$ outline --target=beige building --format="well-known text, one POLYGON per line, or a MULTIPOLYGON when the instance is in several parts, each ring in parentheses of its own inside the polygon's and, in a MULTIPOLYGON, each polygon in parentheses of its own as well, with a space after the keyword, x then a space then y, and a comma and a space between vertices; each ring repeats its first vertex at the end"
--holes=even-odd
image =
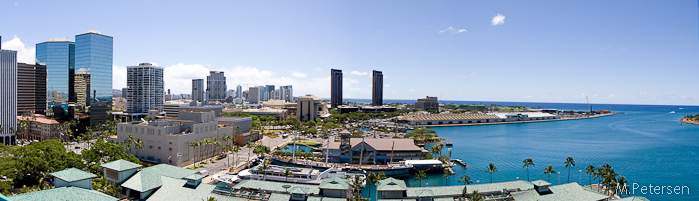
POLYGON ((305 95, 296 99, 297 105, 296 117, 301 121, 315 120, 316 118, 329 116, 328 110, 325 103, 319 98, 310 94, 305 95))
POLYGON ((143 150, 134 149, 130 152, 141 160, 156 163, 164 163, 179 166, 185 166, 194 163, 196 157, 197 161, 218 155, 216 154, 217 147, 212 144, 198 147, 189 146, 193 142, 203 142, 207 139, 219 139, 225 135, 233 135, 235 131, 235 126, 239 124, 243 133, 248 133, 252 118, 217 118, 215 111, 206 111, 197 109, 196 111, 190 110, 179 110, 178 119, 164 119, 146 122, 141 121, 124 123, 119 124, 117 128, 117 137, 116 141, 123 142, 131 135, 136 139, 140 138, 143 142, 143 150))
POLYGON ((283 109, 262 108, 261 108, 257 109, 246 109, 242 110, 242 112, 248 114, 256 116, 270 116, 285 119, 287 116, 287 110, 283 109))
MULTIPOLYGON (((24 139, 33 140, 38 140, 40 141, 52 139, 60 139, 61 137, 62 130, 56 130, 61 124, 57 121, 52 119, 48 119, 43 115, 38 114, 34 114, 34 117, 24 116, 17 116, 18 121, 27 120, 27 132, 25 133, 20 132, 20 138, 24 139)), ((63 135, 63 139, 68 139, 69 137, 67 135, 63 135)))

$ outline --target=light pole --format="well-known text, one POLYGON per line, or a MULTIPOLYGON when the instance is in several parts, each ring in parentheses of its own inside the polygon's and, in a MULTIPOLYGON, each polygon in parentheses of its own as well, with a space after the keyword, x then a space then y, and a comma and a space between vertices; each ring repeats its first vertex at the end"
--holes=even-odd
POLYGON ((581 178, 582 170, 579 170, 579 184, 583 183, 581 182, 581 178))
POLYGON ((558 176, 558 185, 560 185, 560 176, 561 172, 557 172, 558 176))

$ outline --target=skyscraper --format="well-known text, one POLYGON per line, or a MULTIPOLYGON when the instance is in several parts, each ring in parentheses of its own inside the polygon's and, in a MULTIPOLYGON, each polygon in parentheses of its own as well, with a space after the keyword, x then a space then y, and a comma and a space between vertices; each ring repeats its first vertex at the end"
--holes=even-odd
POLYGON ((279 91, 279 95, 278 99, 283 100, 287 102, 292 102, 293 100, 293 89, 291 85, 287 85, 289 86, 280 86, 279 91))
POLYGON ((11 132, 10 128, 17 128, 17 55, 17 51, 5 50, 0 50, 0 124, 3 128, 0 132, 0 143, 7 145, 15 144, 15 138, 14 133, 11 132))
POLYGON ((36 64, 32 65, 23 63, 17 63, 17 109, 18 115, 23 114, 44 114, 46 107, 46 67, 42 65, 36 64))
POLYGON ((342 70, 335 69, 331 69, 331 106, 332 108, 336 108, 337 106, 342 105, 342 90, 343 92, 342 85, 342 81, 343 77, 342 70))
POLYGON ((242 87, 241 85, 237 85, 236 90, 236 94, 235 98, 241 98, 242 100, 243 96, 243 92, 242 87))
POLYGON ((204 100, 204 80, 202 79, 193 79, 192 82, 192 101, 203 102, 204 100))
POLYGON ((381 106, 383 103, 383 75, 381 71, 378 71, 374 70, 373 72, 372 93, 372 105, 375 106, 381 106))
POLYGON ((278 99, 275 95, 274 93, 275 89, 275 85, 266 85, 264 89, 265 93, 265 98, 263 100, 267 101, 273 99, 278 99))
POLYGON ((73 89, 73 84, 75 65, 75 46, 73 42, 70 42, 68 38, 52 38, 50 41, 36 44, 36 60, 38 64, 46 66, 47 78, 46 84, 47 96, 47 103, 46 108, 50 109, 54 106, 60 106, 64 109, 67 109, 68 102, 74 102, 76 98, 73 89))
POLYGON ((223 71, 210 71, 210 75, 208 76, 207 77, 207 91, 206 89, 207 100, 211 102, 214 101, 224 102, 227 97, 226 95, 227 87, 226 82, 226 78, 223 71))
POLYGON ((126 111, 130 113, 148 113, 148 111, 153 110, 163 111, 164 95, 163 67, 154 66, 149 63, 141 63, 137 66, 131 66, 127 67, 127 81, 128 91, 126 111))
POLYGON ((257 86, 259 87, 250 87, 249 89, 249 93, 247 101, 251 104, 258 104, 261 102, 261 98, 260 94, 262 93, 264 87, 257 86))
POLYGON ((86 100, 86 110, 90 118, 90 125, 94 126, 104 122, 110 119, 109 114, 111 110, 112 96, 112 79, 113 55, 113 37, 104 35, 97 31, 89 30, 86 33, 75 36, 75 71, 84 74, 75 76, 81 76, 86 83, 86 93, 88 100, 86 100))

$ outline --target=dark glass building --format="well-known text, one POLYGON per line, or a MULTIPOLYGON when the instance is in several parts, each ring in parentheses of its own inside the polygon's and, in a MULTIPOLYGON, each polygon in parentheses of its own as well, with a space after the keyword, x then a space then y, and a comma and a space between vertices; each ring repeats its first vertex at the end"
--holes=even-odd
POLYGON ((102 34, 96 31, 89 31, 85 33, 75 36, 75 72, 80 72, 81 81, 84 82, 81 87, 81 94, 86 93, 86 103, 85 111, 90 117, 90 125, 95 126, 108 120, 110 115, 112 100, 112 76, 113 54, 113 38, 102 34), (84 92, 83 91, 82 87, 86 87, 84 92))
POLYGON ((68 109, 68 102, 75 102, 75 95, 73 89, 73 81, 75 66, 75 46, 73 42, 70 42, 68 38, 53 38, 48 42, 40 43, 36 45, 36 62, 41 65, 46 66, 46 96, 47 102, 46 109, 50 109, 54 106, 59 106, 66 110, 68 109))
POLYGON ((343 92, 342 85, 342 79, 343 77, 342 70, 335 69, 331 69, 331 107, 333 108, 337 108, 337 106, 342 105, 342 90, 343 92))
POLYGON ((373 73, 372 94, 372 105, 375 106, 382 106, 383 102, 383 75, 381 71, 378 71, 374 70, 373 73))
POLYGON ((26 114, 44 114, 46 107, 46 98, 47 94, 46 89, 47 84, 46 81, 46 66, 38 64, 33 65, 22 63, 17 63, 17 115, 26 114))

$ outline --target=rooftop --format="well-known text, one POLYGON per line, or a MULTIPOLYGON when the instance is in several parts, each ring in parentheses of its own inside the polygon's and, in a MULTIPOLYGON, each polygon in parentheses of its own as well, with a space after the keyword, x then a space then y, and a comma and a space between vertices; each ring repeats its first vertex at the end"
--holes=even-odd
MULTIPOLYGON (((422 151, 422 148, 415 145, 413 139, 378 139, 368 138, 364 139, 360 138, 351 138, 350 141, 351 147, 354 147, 360 144, 363 139, 366 144, 379 151, 422 151)), ((333 142, 331 141, 329 145, 330 149, 340 149, 340 142, 333 142)), ((323 148, 327 148, 327 145, 323 145, 322 149, 323 148)))
POLYGON ((511 194, 514 199, 518 201, 556 201, 560 200, 575 201, 596 201, 608 198, 608 196, 602 194, 589 189, 585 188, 581 186, 575 182, 571 183, 561 185, 551 186, 550 185, 549 190, 553 193, 542 195, 540 195, 537 191, 533 189, 517 192, 512 192, 511 194))
POLYGON ((325 189, 344 190, 348 190, 349 188, 349 180, 344 179, 339 177, 330 177, 332 178, 323 179, 320 185, 319 185, 321 189, 325 189))
POLYGON ((533 185, 526 181, 517 180, 517 181, 504 182, 485 184, 459 185, 451 186, 425 187, 411 187, 407 189, 407 197, 417 197, 420 195, 425 195, 425 193, 432 193, 435 197, 454 196, 461 196, 465 186, 466 188, 467 194, 472 191, 476 190, 480 193, 487 193, 500 192, 504 189, 511 190, 521 190, 532 189, 533 185), (430 190, 430 192, 423 191, 425 190, 430 190))
POLYGON ((548 182, 543 180, 537 180, 530 183, 534 184, 532 185, 541 186, 547 186, 552 184, 548 182))
POLYGON ((262 190, 276 192, 286 192, 287 189, 283 188, 284 185, 289 185, 290 187, 288 191, 293 193, 292 188, 295 191, 303 191, 307 192, 307 194, 311 193, 318 194, 320 190, 318 185, 302 184, 292 183, 278 182, 272 181, 250 180, 244 180, 238 184, 233 187, 233 189, 240 189, 245 188, 262 190))
MULTIPOLYGON (((306 201, 345 201, 348 199, 344 198, 339 198, 323 197, 308 197, 306 201)), ((271 197, 270 200, 272 200, 271 197)))
POLYGON ((145 192, 161 186, 162 184, 161 180, 161 176, 165 176, 173 178, 183 178, 195 174, 197 171, 170 165, 164 164, 160 164, 153 166, 142 169, 127 180, 122 184, 122 187, 134 190, 141 192, 145 192))
POLYGON ((75 168, 70 168, 68 169, 63 170, 56 172, 51 173, 49 174, 64 181, 68 182, 72 182, 95 178, 98 176, 75 168))
POLYGON ((117 171, 119 172, 133 169, 138 168, 143 166, 135 163, 134 163, 121 159, 110 162, 100 165, 100 167, 101 167, 117 171))
POLYGON ((118 199, 97 191, 85 189, 77 187, 63 187, 45 190, 44 190, 21 194, 16 195, 9 197, 12 201, 51 201, 59 199, 63 200, 80 201, 114 201, 118 200, 118 199))
POLYGON ((48 119, 43 115, 36 115, 35 113, 35 117, 37 118, 33 119, 32 117, 26 116, 17 116, 17 120, 33 121, 36 122, 43 124, 61 124, 57 121, 52 119, 48 119))
POLYGON ((471 120, 497 119, 501 119, 498 116, 490 114, 476 113, 461 113, 457 114, 451 113, 446 113, 442 114, 415 114, 407 115, 400 117, 402 120, 411 121, 438 121, 471 120))
POLYGON ((403 180, 399 180, 391 177, 383 180, 380 180, 377 185, 377 190, 380 191, 403 191, 407 190, 407 186, 403 180))
POLYGON ((223 196, 211 193, 216 186, 214 185, 202 183, 195 188, 184 187, 186 183, 186 180, 179 179, 161 176, 162 186, 146 200, 206 200, 210 197, 212 197, 219 201, 241 201, 245 199, 223 196))

